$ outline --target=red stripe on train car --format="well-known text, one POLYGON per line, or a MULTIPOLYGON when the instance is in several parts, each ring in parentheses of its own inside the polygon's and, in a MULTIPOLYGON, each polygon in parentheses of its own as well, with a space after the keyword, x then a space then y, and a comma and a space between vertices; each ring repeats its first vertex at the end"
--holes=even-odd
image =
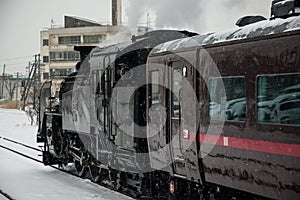
POLYGON ((263 141, 261 140, 256 140, 241 138, 232 137, 220 136, 209 134, 204 134, 202 133, 198 135, 198 142, 202 143, 211 144, 216 144, 217 146, 221 146, 235 148, 239 149, 256 151, 261 152, 276 154, 291 156, 296 157, 300 157, 300 145, 294 144, 290 144, 274 142, 263 141))

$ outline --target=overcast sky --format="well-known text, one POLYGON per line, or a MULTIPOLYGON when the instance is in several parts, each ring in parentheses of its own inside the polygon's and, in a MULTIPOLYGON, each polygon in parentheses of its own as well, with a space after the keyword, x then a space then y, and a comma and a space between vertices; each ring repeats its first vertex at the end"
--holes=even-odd
MULTIPOLYGON (((18 71, 25 74, 25 69, 29 61, 33 61, 33 55, 39 53, 39 33, 44 28, 50 27, 52 18, 56 25, 63 25, 64 15, 74 15, 93 20, 104 24, 111 23, 111 0, 0 0, 0 26, 1 30, 0 35, 0 73, 2 73, 3 64, 6 64, 6 72, 10 73, 14 73, 18 71)), ((242 16, 252 14, 257 14, 262 15, 268 18, 270 14, 270 10, 271 0, 123 0, 123 22, 132 27, 139 23, 146 23, 146 17, 148 12, 150 16, 151 25, 160 28, 171 28, 186 29, 200 33, 219 31, 228 28, 232 28, 237 19, 242 16)))

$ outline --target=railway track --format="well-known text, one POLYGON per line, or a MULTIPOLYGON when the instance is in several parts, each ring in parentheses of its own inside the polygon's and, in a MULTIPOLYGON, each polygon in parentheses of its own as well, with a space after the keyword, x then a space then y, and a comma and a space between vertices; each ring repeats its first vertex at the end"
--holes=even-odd
POLYGON ((23 146, 30 149, 42 152, 42 150, 34 147, 32 147, 23 143, 18 142, 8 138, 0 136, 0 139, 2 139, 9 142, 20 145, 21 146, 23 146))
MULTIPOLYGON (((17 150, 7 146, 0 144, 0 148, 9 151, 18 155, 26 158, 35 162, 37 162, 42 164, 44 163, 40 160, 17 150)), ((43 152, 43 150, 31 146, 14 140, 4 137, 0 136, 0 140, 1 139, 10 143, 17 144, 15 145, 21 146, 27 149, 33 150, 37 152, 43 152)), ((74 172, 72 171, 68 171, 61 166, 52 166, 52 165, 48 167, 50 167, 57 170, 77 178, 83 180, 89 179, 86 177, 82 177, 78 175, 74 172)), ((132 195, 125 192, 119 191, 107 184, 99 183, 97 183, 90 181, 90 185, 91 184, 98 186, 101 186, 119 193, 129 197, 135 198, 136 197, 132 195)), ((7 194, 0 189, 0 194, 10 200, 14 200, 11 196, 7 194)))
MULTIPOLYGON (((0 144, 0 146, 1 148, 9 151, 24 157, 28 159, 32 160, 36 162, 43 163, 40 159, 39 161, 38 159, 17 150, 7 146, 5 146, 2 144, 0 144)), ((0 136, 0 139, 9 143, 12 143, 19 146, 32 150, 38 152, 42 152, 42 149, 39 149, 23 143, 10 139, 6 137, 0 136)))
POLYGON ((11 196, 4 192, 0 189, 0 199, 3 200, 1 199, 6 200, 6 199, 9 200, 14 200, 11 196))

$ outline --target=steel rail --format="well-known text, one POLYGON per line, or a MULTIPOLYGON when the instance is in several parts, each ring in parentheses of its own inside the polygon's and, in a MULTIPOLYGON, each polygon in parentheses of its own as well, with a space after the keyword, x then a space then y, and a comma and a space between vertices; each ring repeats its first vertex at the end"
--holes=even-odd
MULTIPOLYGON (((107 184, 103 183, 96 183, 91 181, 90 183, 96 186, 100 186, 118 193, 132 198, 136 198, 134 195, 123 192, 116 189, 107 184)), ((36 162, 44 164, 43 163, 43 162, 37 159, 25 154, 8 147, 6 147, 2 145, 0 145, 0 149, 1 148, 19 155, 36 162)), ((59 171, 67 174, 80 179, 85 180, 86 180, 86 177, 81 177, 78 175, 56 166, 51 165, 48 167, 50 167, 59 171)), ((1 189, 0 192, 0 193, 6 197, 10 200, 14 200, 13 198, 9 197, 9 195, 6 196, 4 192, 4 194, 1 193, 1 189)), ((21 143, 11 140, 11 142, 18 144, 23 144, 21 143)), ((0 136, 0 138, 4 139, 4 138, 0 136)), ((38 150, 37 149, 33 148, 34 150, 38 150)), ((27 145, 26 145, 26 146, 31 147, 27 145)), ((40 150, 38 149, 39 152, 40 150)))
POLYGON ((17 144, 21 146, 23 146, 30 149, 37 151, 42 152, 42 150, 28 145, 20 142, 18 142, 8 138, 0 136, 0 138, 1 138, 6 141, 17 144))

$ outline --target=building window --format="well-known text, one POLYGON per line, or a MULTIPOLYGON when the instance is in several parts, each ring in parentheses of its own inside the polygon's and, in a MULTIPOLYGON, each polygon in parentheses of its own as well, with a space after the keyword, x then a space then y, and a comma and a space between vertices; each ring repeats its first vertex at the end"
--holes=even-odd
POLYGON ((43 46, 49 46, 49 44, 48 39, 43 39, 43 46))
POLYGON ((58 43, 61 44, 79 44, 81 43, 80 36, 62 36, 64 37, 59 37, 58 39, 58 43))
POLYGON ((69 69, 50 69, 50 78, 53 79, 61 79, 69 75, 73 72, 73 69, 71 68, 67 68, 69 69))
POLYGON ((84 43, 88 44, 95 43, 99 43, 103 42, 106 38, 106 35, 102 34, 98 35, 84 35, 83 37, 84 43))
POLYGON ((258 76, 257 81, 258 93, 257 102, 258 122, 265 123, 288 124, 300 125, 300 74, 289 74, 287 75, 270 75, 258 76))
POLYGON ((43 73, 43 79, 45 80, 49 78, 49 73, 43 73))
POLYGON ((72 51, 66 51, 64 52, 50 52, 50 60, 51 62, 55 62, 72 61, 78 61, 80 60, 80 56, 78 52, 72 51))
POLYGON ((48 63, 49 61, 49 56, 43 56, 43 63, 48 63))
POLYGON ((211 78, 209 81, 209 98, 210 96, 209 105, 209 113, 210 119, 215 120, 238 121, 242 121, 242 122, 246 121, 246 107, 245 84, 245 77, 230 77, 228 78, 211 78))

